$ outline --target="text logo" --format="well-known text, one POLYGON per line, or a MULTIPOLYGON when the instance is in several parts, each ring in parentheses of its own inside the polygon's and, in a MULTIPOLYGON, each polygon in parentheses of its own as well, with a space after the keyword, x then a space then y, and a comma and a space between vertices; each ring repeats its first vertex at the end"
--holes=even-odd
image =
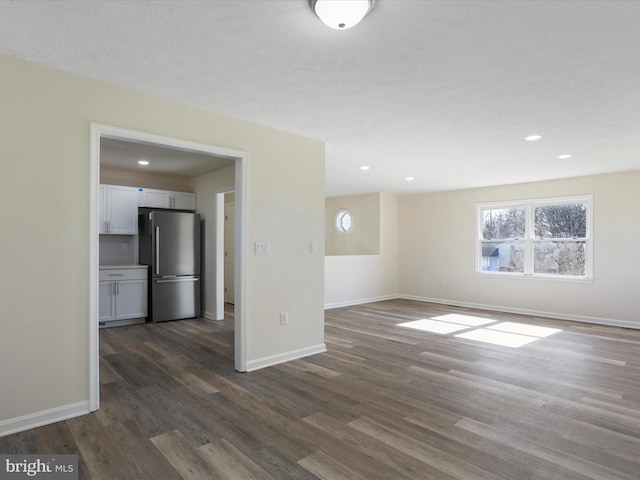
POLYGON ((78 480, 78 455, 74 454, 56 455, 13 455, 0 454, 0 480, 36 479, 57 480, 78 480))

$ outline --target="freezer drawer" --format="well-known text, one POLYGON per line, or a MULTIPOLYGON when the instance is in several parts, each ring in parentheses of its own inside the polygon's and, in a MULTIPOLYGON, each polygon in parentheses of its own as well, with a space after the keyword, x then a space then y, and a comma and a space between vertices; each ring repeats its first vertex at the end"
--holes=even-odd
POLYGON ((151 305, 150 320, 155 323, 172 320, 200 317, 200 277, 176 277, 174 278, 156 278, 152 279, 151 305))

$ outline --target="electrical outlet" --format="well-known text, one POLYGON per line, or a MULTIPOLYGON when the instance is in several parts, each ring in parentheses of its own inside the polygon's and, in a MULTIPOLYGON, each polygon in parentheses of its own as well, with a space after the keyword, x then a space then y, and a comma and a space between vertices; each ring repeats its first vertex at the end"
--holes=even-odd
POLYGON ((284 326, 289 324, 288 313, 289 312, 282 312, 280 315, 280 324, 284 326))
POLYGON ((311 241, 310 244, 310 253, 313 254, 317 254, 318 252, 318 242, 316 241, 311 241))

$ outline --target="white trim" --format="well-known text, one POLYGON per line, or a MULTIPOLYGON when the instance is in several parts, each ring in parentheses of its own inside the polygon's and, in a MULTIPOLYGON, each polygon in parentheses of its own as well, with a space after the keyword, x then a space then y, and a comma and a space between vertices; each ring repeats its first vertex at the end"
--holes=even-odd
POLYGON ((92 122, 90 130, 90 186, 89 191, 90 197, 89 206, 90 210, 89 215, 89 325, 89 410, 93 412, 99 409, 100 398, 99 367, 99 307, 98 296, 99 274, 99 194, 100 172, 100 127, 92 122))
POLYGON ((321 344, 295 350, 254 360, 247 362, 247 372, 254 371, 263 368, 313 355, 327 351, 325 342, 321 344))
POLYGON ((502 306, 490 305, 459 301, 401 294, 396 298, 432 303, 450 305, 460 307, 473 308, 483 310, 518 314, 560 320, 565 320, 586 323, 612 326, 636 329, 640 329, 640 323, 623 320, 607 318, 568 314, 554 312, 526 309, 502 306))
MULTIPOLYGON (((246 227, 248 167, 248 154, 241 151, 144 132, 95 123, 91 123, 90 152, 90 193, 89 232, 90 236, 89 259, 89 403, 90 412, 99 409, 99 345, 98 322, 98 266, 99 262, 98 241, 98 223, 99 213, 98 209, 100 160, 100 139, 103 137, 171 147, 185 151, 208 153, 217 156, 235 160, 235 186, 237 207, 236 238, 237 245, 244 246, 244 232, 246 227)), ((246 371, 246 336, 244 324, 245 300, 244 289, 245 265, 243 248, 238 248, 236 252, 235 274, 236 280, 235 347, 235 366, 240 371, 246 371)))
POLYGON ((357 305, 371 303, 380 301, 391 300, 395 299, 400 298, 399 293, 394 295, 389 295, 359 299, 343 301, 344 302, 336 302, 324 305, 325 310, 344 307, 357 305))
POLYGON ((591 284, 595 283, 595 278, 591 277, 591 278, 580 277, 565 275, 567 276, 556 276, 552 274, 526 274, 514 272, 494 272, 482 271, 480 272, 476 271, 474 276, 497 279, 512 278, 510 279, 524 280, 545 281, 584 284, 591 284))
POLYGON ((215 314, 211 312, 210 312, 205 311, 201 312, 201 317, 210 320, 216 320, 216 316, 215 314))
POLYGON ((89 404, 89 400, 61 406, 6 420, 0 421, 0 437, 31 429, 83 415, 90 413, 89 404))
POLYGON ((248 316, 245 291, 247 279, 246 270, 247 265, 245 252, 246 238, 248 211, 249 171, 249 155, 243 152, 241 157, 235 163, 235 190, 234 259, 234 337, 235 359, 235 369, 242 372, 247 371, 247 356, 248 334, 245 321, 248 316))
MULTIPOLYGON (((215 320, 224 320, 224 285, 225 281, 224 276, 224 265, 225 261, 224 248, 225 216, 225 194, 236 191, 233 189, 216 190, 216 233, 215 246, 216 268, 216 309, 215 320)), ((238 244, 236 242, 234 250, 238 248, 238 244)))

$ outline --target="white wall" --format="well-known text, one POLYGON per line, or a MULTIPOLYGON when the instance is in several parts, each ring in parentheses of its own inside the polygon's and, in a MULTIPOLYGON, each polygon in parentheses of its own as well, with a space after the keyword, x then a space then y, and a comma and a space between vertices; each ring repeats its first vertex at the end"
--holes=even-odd
POLYGON ((203 315, 212 319, 216 319, 216 240, 217 230, 216 225, 217 193, 234 189, 235 180, 235 167, 231 166, 208 174, 202 175, 191 180, 192 189, 197 194, 198 204, 197 214, 198 212, 204 221, 204 241, 202 250, 204 271, 202 277, 203 282, 202 289, 202 305, 203 315))
POLYGON ((640 233, 640 171, 507 186, 404 196, 400 200, 400 292, 404 297, 514 311, 532 312, 561 318, 640 326, 637 298, 640 291, 640 250, 637 246, 640 233), (594 281, 592 285, 526 278, 499 278, 476 275, 475 270, 476 203, 509 200, 566 196, 582 194, 594 194, 594 281))
POLYGON ((7 208, 0 209, 2 266, 5 274, 0 277, 0 384, 3 390, 0 405, 0 434, 40 421, 50 421, 88 408, 89 386, 89 286, 92 281, 89 265, 90 175, 90 122, 120 127, 248 152, 247 218, 246 244, 245 312, 246 350, 251 368, 324 349, 323 322, 324 257, 308 253, 310 240, 324 245, 324 143, 149 95, 6 57, 0 57, 0 131, 4 132, 0 146, 3 170, 0 180, 0 199, 7 208), (252 254, 254 241, 272 242, 272 256, 258 256, 252 254), (281 328, 278 314, 288 310, 291 325, 281 328))
POLYGON ((351 255, 325 256, 325 307, 330 308, 398 297, 398 231, 399 225, 398 206, 399 198, 396 194, 380 193, 380 253, 376 255, 351 255))

